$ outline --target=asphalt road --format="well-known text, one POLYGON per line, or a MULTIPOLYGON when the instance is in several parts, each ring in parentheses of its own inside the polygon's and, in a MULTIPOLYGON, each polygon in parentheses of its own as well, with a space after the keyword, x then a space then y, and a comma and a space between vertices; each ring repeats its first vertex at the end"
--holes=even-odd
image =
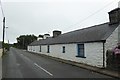
POLYGON ((108 76, 94 72, 84 69, 74 66, 60 62, 56 61, 52 59, 40 56, 32 53, 26 52, 26 51, 13 48, 10 48, 10 50, 3 58, 3 68, 2 66, 3 70, 3 78, 110 78, 112 77, 108 76))

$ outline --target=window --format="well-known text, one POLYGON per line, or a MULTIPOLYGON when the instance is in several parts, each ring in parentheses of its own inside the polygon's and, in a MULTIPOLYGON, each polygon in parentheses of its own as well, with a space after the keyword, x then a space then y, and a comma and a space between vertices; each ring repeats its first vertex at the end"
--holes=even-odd
POLYGON ((40 53, 41 51, 41 44, 40 46, 40 53))
POLYGON ((84 44, 79 44, 77 45, 78 49, 78 55, 75 57, 80 57, 85 58, 84 51, 84 44))
POLYGON ((65 53, 65 46, 63 46, 63 51, 61 52, 65 53))
POLYGON ((48 44, 47 49, 47 53, 51 53, 50 52, 49 49, 50 51, 50 46, 48 44))

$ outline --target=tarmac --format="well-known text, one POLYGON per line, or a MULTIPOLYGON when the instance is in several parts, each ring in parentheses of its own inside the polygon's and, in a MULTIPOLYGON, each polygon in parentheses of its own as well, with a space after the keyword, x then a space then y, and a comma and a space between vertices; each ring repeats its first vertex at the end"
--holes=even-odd
MULTIPOLYGON (((100 73, 106 75, 116 78, 120 79, 120 72, 106 69, 107 68, 100 68, 93 66, 88 65, 81 63, 76 62, 67 60, 65 60, 58 58, 46 55, 37 53, 37 55, 38 55, 49 58, 54 59, 54 60, 68 64, 82 68, 93 71, 94 72, 100 73)), ((32 53, 31 51, 30 53, 32 53)))
MULTIPOLYGON (((66 60, 59 58, 54 57, 43 54, 36 53, 38 54, 35 55, 37 55, 49 58, 53 59, 57 61, 61 62, 72 65, 72 66, 76 66, 84 69, 90 70, 94 72, 100 73, 106 75, 116 78, 120 79, 120 72, 106 69, 107 68, 100 68, 93 66, 87 65, 85 64, 72 61, 66 60)), ((0 56, 0 79, 2 79, 2 56, 0 56)), ((29 53, 34 53, 32 52, 31 52, 29 53)), ((27 50, 27 52, 28 52, 28 51, 27 50)), ((0 52, 0 54, 1 54, 1 53, 0 52)))

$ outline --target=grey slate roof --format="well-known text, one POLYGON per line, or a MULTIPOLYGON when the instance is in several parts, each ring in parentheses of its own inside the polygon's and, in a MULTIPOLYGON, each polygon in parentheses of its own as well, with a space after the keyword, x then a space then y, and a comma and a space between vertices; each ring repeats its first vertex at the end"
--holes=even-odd
POLYGON ((2 42, 0 42, 0 50, 2 47, 2 42))
POLYGON ((47 45, 56 44, 60 44, 75 43, 83 43, 90 42, 105 41, 107 39, 118 26, 120 24, 117 24, 109 25, 109 23, 105 23, 103 24, 97 25, 90 27, 77 30, 62 34, 54 38, 51 37, 44 40, 36 41, 33 42, 29 45, 47 45))

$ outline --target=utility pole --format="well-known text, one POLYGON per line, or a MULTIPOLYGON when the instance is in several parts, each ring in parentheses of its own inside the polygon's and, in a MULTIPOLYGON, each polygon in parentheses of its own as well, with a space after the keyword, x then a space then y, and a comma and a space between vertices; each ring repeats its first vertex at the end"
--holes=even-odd
POLYGON ((4 42, 5 30, 5 16, 3 19, 3 42, 2 42, 3 54, 4 56, 4 42))

